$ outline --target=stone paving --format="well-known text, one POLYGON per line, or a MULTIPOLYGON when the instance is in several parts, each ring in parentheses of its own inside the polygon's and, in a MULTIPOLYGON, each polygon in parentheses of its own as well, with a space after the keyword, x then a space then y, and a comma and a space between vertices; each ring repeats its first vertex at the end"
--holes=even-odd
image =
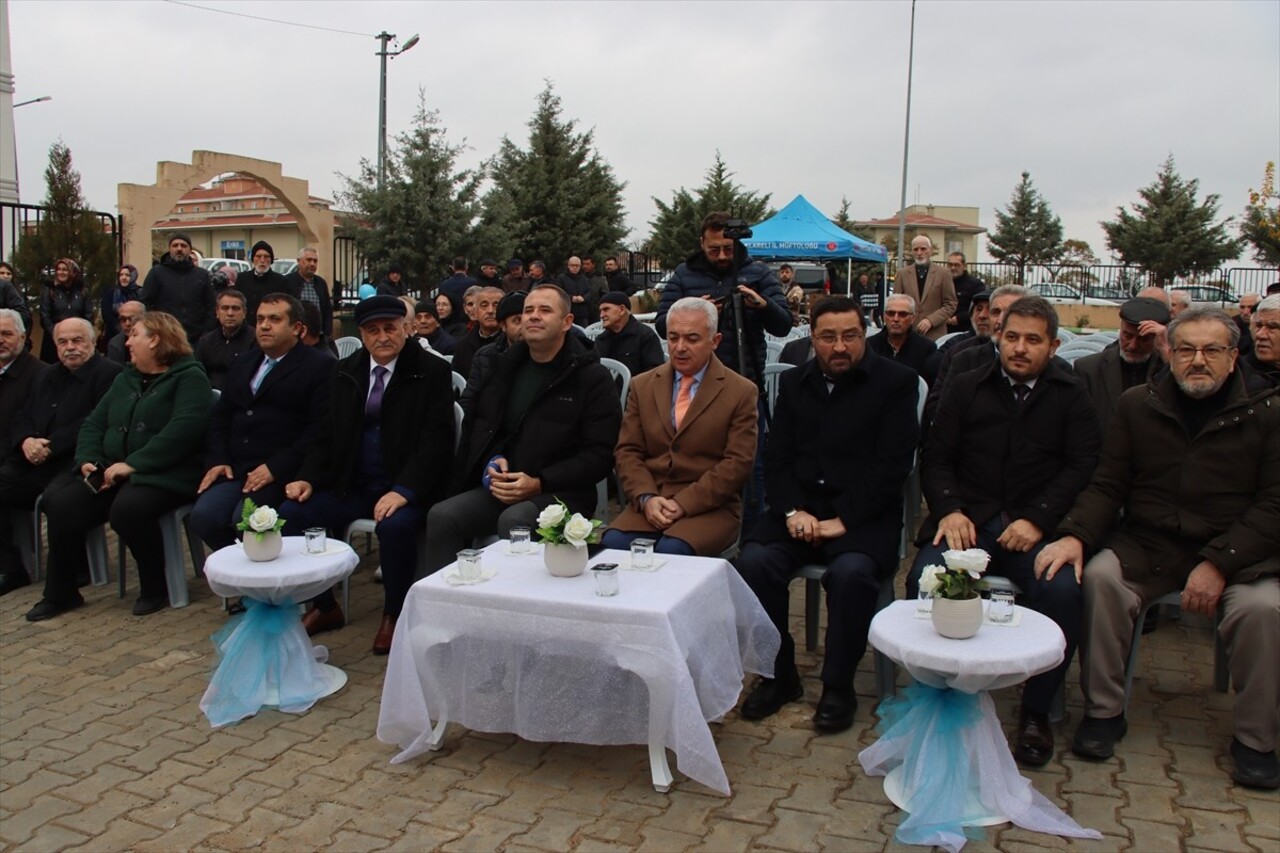
MULTIPOLYGON (((40 595, 35 585, 0 598, 0 850, 180 851, 227 850, 589 851, 900 850, 892 835, 901 815, 856 762, 857 752, 874 740, 874 685, 870 656, 857 677, 860 707, 854 729, 836 736, 815 735, 808 720, 820 689, 818 655, 801 655, 808 704, 793 704, 764 725, 740 720, 734 712, 713 729, 734 793, 727 799, 680 777, 669 795, 652 790, 645 748, 536 743, 450 726, 444 750, 395 767, 387 762, 396 750, 374 738, 385 660, 367 653, 381 609, 381 589, 371 581, 376 551, 352 579, 350 625, 321 639, 350 678, 348 686, 301 716, 267 710, 233 727, 212 731, 197 706, 214 662, 209 637, 227 618, 203 581, 192 582, 192 606, 136 619, 112 587, 86 588, 87 606, 55 620, 31 625, 21 617, 40 595)), ((1045 769, 1027 773, 1039 791, 1105 837, 1100 841, 1069 841, 1004 825, 965 850, 1280 851, 1280 795, 1239 789, 1228 777, 1231 697, 1212 691, 1212 638, 1207 625, 1166 620, 1145 639, 1128 732, 1117 759, 1099 765, 1073 759, 1064 744, 1081 712, 1073 670, 1067 722, 1058 727, 1059 754, 1045 769)), ((1013 688, 995 696, 1002 719, 1012 726, 1018 695, 1013 688)), ((793 586, 794 629, 800 638, 802 586, 793 586)))

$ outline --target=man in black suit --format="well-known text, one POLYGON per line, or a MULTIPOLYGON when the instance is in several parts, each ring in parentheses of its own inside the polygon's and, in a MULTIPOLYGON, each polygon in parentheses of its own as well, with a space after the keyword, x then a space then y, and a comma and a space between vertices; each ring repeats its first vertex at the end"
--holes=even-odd
POLYGON ((334 361, 317 350, 300 343, 304 325, 302 302, 287 294, 267 294, 259 305, 255 327, 258 348, 235 360, 228 371, 221 394, 211 414, 206 453, 206 470, 189 522, 193 530, 212 550, 231 545, 236 539, 235 523, 240 520, 242 500, 250 497, 256 504, 279 508, 284 499, 284 485, 295 478, 308 445, 314 440, 328 406, 329 377, 334 361))
POLYGON ((903 294, 891 294, 886 301, 884 309, 885 326, 879 334, 870 337, 867 341, 867 347, 878 355, 893 360, 910 368, 930 385, 934 382, 936 344, 916 331, 916 305, 913 297, 903 294))
POLYGON ((47 367, 27 351, 27 327, 22 317, 13 309, 0 309, 0 464, 16 451, 10 431, 18 413, 27 401, 33 383, 47 367))
POLYGON ((308 246, 298 250, 296 269, 284 277, 284 291, 306 303, 311 303, 319 309, 320 322, 317 328, 312 331, 318 334, 321 340, 327 342, 332 336, 333 313, 331 296, 327 282, 317 274, 318 264, 318 253, 316 249, 308 246))
POLYGON ((814 716, 814 727, 831 733, 850 728, 856 708, 853 674, 866 649, 868 632, 882 583, 890 581, 896 568, 903 515, 903 486, 912 466, 919 433, 917 418, 918 379, 912 370, 869 352, 865 343, 865 321, 862 306, 843 295, 819 300, 811 314, 814 360, 783 373, 765 454, 765 478, 770 508, 749 533, 736 567, 758 597, 783 638, 772 678, 760 681, 741 707, 744 719, 763 719, 804 695, 788 625, 788 586, 798 568, 811 563, 825 564, 828 613, 822 694, 814 716))

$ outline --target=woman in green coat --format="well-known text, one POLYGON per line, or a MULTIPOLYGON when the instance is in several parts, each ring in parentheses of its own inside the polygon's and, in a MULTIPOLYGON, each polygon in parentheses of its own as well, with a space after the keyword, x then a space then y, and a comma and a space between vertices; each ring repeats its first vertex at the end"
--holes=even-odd
POLYGON ((167 602, 163 543, 158 521, 163 514, 193 500, 201 475, 206 428, 212 404, 211 386, 203 369, 194 358, 183 327, 169 313, 147 312, 134 326, 126 343, 132 362, 118 377, 83 424, 76 447, 76 470, 55 480, 43 494, 43 507, 48 520, 50 549, 44 596, 27 615, 29 622, 47 619, 84 604, 77 579, 87 575, 86 536, 93 528, 108 521, 131 552, 138 566, 140 594, 132 613, 140 616, 159 611, 167 602))

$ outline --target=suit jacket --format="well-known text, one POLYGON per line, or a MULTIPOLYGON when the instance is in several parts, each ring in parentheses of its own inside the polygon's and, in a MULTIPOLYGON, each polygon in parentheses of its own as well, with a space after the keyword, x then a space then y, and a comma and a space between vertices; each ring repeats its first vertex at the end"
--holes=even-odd
POLYGON ((947 320, 956 313, 958 299, 950 272, 941 264, 931 263, 927 274, 923 294, 920 290, 915 266, 910 263, 897 271, 894 292, 912 296, 917 304, 916 318, 928 318, 933 326, 925 336, 934 341, 947 333, 947 320))
POLYGON ((71 372, 59 362, 49 366, 34 380, 25 404, 21 406, 13 423, 8 450, 19 456, 21 444, 26 438, 47 438, 50 442, 50 457, 47 463, 61 468, 63 462, 70 462, 75 449, 81 425, 113 383, 122 367, 95 353, 77 371, 71 372))
POLYGON ((5 461, 15 450, 16 440, 12 433, 14 424, 18 414, 28 403, 33 384, 42 376, 49 367, 26 350, 21 350, 5 372, 0 375, 0 462, 5 461))
POLYGON ((251 391, 250 385, 266 355, 255 349, 236 359, 227 371, 221 395, 210 417, 205 464, 206 470, 219 465, 230 465, 236 479, 242 478, 259 465, 265 462, 277 483, 282 485, 294 479, 310 444, 315 440, 328 410, 331 374, 335 361, 318 350, 299 342, 264 378, 256 394, 251 391))
POLYGON ((755 384, 727 368, 714 354, 678 431, 672 424, 672 396, 678 380, 674 368, 668 363, 633 378, 614 456, 620 482, 630 502, 609 527, 629 532, 664 533, 689 543, 700 556, 717 556, 739 537, 741 518, 741 494, 754 463, 757 438, 757 390, 755 384), (657 495, 677 501, 687 514, 662 532, 651 525, 640 507, 643 495, 657 495))
MULTIPOLYGON (((1105 435, 1120 396, 1124 391, 1119 343, 1111 343, 1100 352, 1077 359, 1073 365, 1074 373, 1083 380, 1098 418, 1102 434, 1105 435)), ((1164 365, 1160 358, 1153 353, 1148 360, 1146 379, 1150 380, 1156 376, 1164 365)))

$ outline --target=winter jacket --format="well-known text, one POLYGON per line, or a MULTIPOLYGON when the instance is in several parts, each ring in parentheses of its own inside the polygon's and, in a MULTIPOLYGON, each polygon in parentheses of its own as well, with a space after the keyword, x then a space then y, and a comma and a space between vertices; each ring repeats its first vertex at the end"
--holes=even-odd
POLYGON ((13 310, 19 314, 23 321, 24 326, 29 334, 31 330, 31 313, 25 298, 13 283, 7 280, 0 279, 0 308, 13 310))
MULTIPOLYGON (((326 340, 332 338, 333 305, 328 285, 325 279, 317 275, 312 278, 310 283, 316 291, 321 319, 319 332, 321 337, 326 340)), ((285 277, 285 292, 290 294, 302 301, 304 280, 296 270, 285 277)))
POLYGON ((666 357, 662 349, 661 342, 652 328, 645 325, 632 316, 628 320, 621 331, 616 333, 606 329, 594 340, 598 355, 602 358, 611 358, 624 364, 630 371, 633 376, 645 372, 665 363, 666 357))
POLYGON ((269 268, 264 274, 260 275, 252 270, 239 274, 235 286, 246 296, 246 323, 251 326, 255 326, 257 308, 265 296, 271 293, 285 293, 300 299, 300 291, 293 289, 286 277, 269 268))
POLYGON ((72 460, 82 423, 110 387, 121 370, 121 366, 96 353, 78 369, 72 372, 60 363, 52 365, 32 384, 27 405, 22 407, 14 421, 11 432, 12 452, 18 453, 25 438, 44 438, 50 441, 49 463, 58 464, 72 460))
POLYGON ((40 307, 41 325, 47 335, 51 335, 57 323, 72 317, 81 317, 93 323, 93 307, 88 292, 82 284, 68 288, 55 284, 49 284, 42 290, 40 307))
POLYGON ((194 346, 202 334, 216 328, 215 295, 207 271, 188 260, 177 263, 166 253, 159 264, 153 266, 146 276, 141 293, 141 300, 148 309, 169 313, 178 320, 186 332, 190 343, 194 346))
POLYGON ((204 368, 213 387, 222 390, 229 369, 234 361, 242 354, 256 349, 256 337, 251 323, 245 322, 230 336, 226 336, 220 325, 202 336, 194 348, 194 355, 204 368))
POLYGON ((556 280, 556 284, 564 290, 571 297, 583 297, 583 302, 572 302, 572 309, 575 324, 584 327, 593 322, 592 315, 592 296, 590 290, 590 279, 582 273, 572 274, 566 272, 559 275, 556 280))

